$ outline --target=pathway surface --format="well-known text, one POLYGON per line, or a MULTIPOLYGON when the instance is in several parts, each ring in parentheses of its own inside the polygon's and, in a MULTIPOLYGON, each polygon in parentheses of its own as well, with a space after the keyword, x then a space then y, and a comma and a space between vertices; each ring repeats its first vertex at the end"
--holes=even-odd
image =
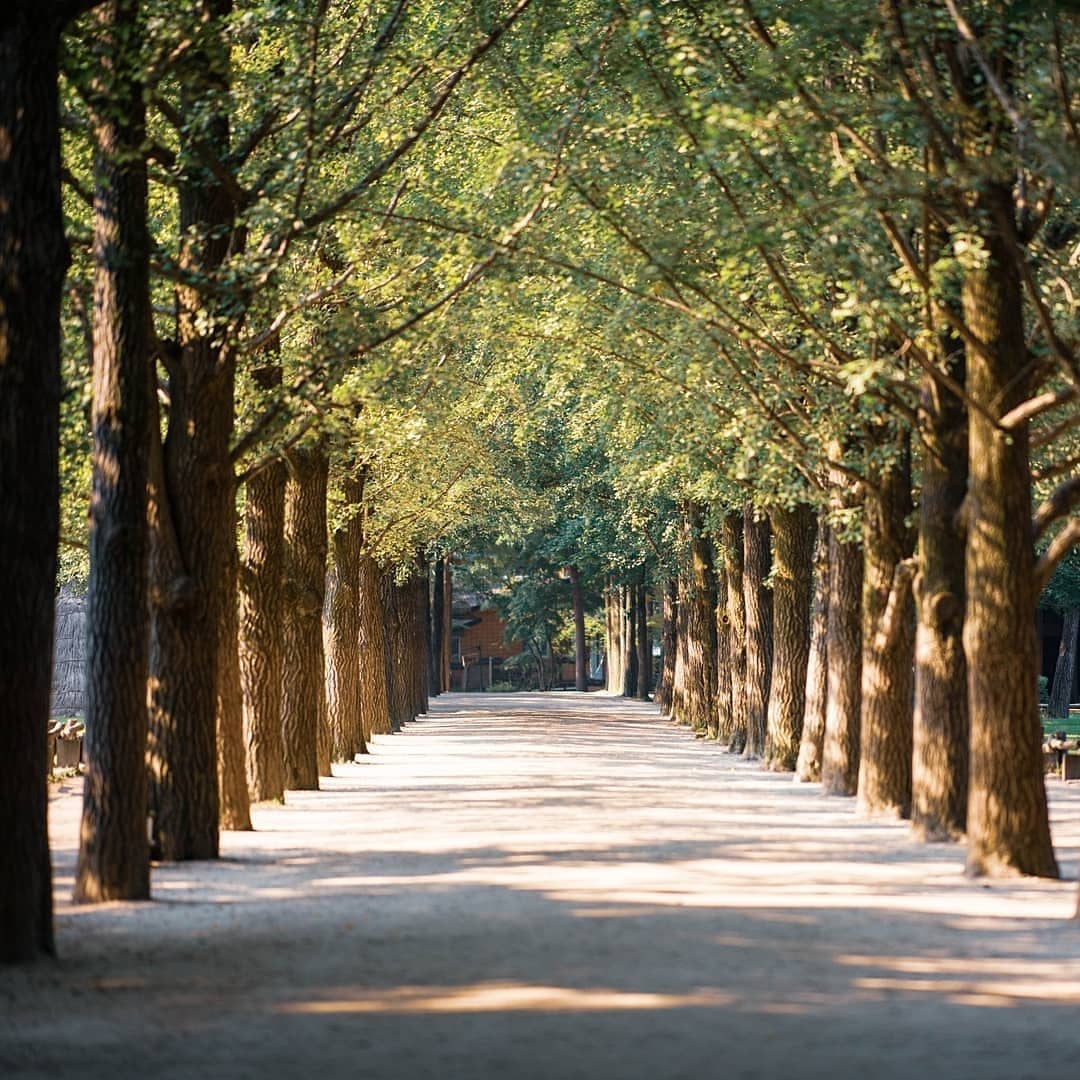
MULTIPOLYGON (((0 974, 0 1076, 227 1078, 613 1078, 1022 1078, 1075 1076, 1080 1048, 1080 923, 1074 922, 1076 881, 981 883, 964 879, 958 847, 916 845, 903 824, 858 821, 851 802, 761 771, 658 719, 651 706, 569 693, 545 695, 446 695, 404 733, 378 740, 370 759, 340 769, 320 793, 290 793, 286 805, 255 808, 256 833, 224 835, 221 861, 154 868, 155 904, 70 905, 79 797, 70 785, 52 799, 60 961, 0 974)), ((1075 880, 1080 856, 1080 785, 1050 781, 1055 839, 1066 875, 1075 880)))

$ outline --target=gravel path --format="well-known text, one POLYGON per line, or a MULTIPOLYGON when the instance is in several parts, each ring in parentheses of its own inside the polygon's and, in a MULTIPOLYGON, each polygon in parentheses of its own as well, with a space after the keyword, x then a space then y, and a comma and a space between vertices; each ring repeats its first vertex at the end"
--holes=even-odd
POLYGON ((1051 1078, 1075 1075, 1080 1046, 1080 923, 1073 921, 1080 846, 1080 785, 1050 781, 1055 840, 1067 882, 965 880, 959 847, 915 844, 902 823, 859 821, 850 802, 757 770, 657 718, 653 708, 595 694, 445 695, 403 734, 378 739, 368 760, 338 769, 320 793, 290 793, 286 805, 255 808, 256 833, 224 835, 221 861, 155 868, 153 904, 76 908, 69 903, 79 816, 75 786, 57 788, 51 805, 61 959, 26 970, 0 970, 0 1077, 224 1077, 507 1078, 698 1080, 714 1077, 1051 1078))

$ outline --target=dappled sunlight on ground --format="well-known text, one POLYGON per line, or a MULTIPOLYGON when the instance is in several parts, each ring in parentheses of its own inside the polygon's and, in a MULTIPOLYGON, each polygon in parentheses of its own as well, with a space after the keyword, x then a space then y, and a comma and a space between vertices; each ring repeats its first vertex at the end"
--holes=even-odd
MULTIPOLYGON (((253 807, 254 833, 223 834, 221 860, 153 868, 154 903, 77 907, 70 902, 78 824, 77 787, 55 790, 51 808, 61 960, 31 971, 0 974, 0 1074, 6 1076, 333 1076, 420 1077, 696 1078, 724 1073, 752 1076, 1013 1077, 1067 1060, 1080 992, 1080 925, 1074 921, 1076 882, 973 881, 964 877, 962 848, 916 843, 903 822, 856 819, 853 804, 736 758, 659 719, 651 706, 598 695, 448 695, 402 734, 376 738, 372 754, 324 779, 321 792, 289 792, 285 804, 253 807)), ((1080 854, 1080 785, 1049 782, 1054 836, 1064 872, 1075 878, 1080 854)))

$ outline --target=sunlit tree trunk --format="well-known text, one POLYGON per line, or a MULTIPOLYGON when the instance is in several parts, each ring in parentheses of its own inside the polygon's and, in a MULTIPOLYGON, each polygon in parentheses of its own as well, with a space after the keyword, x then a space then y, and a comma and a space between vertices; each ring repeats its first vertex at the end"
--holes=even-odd
POLYGON ((678 586, 676 578, 668 578, 665 582, 662 605, 661 660, 661 673, 655 697, 663 715, 670 715, 672 710, 673 687, 675 676, 675 665, 677 645, 677 620, 678 586))
POLYGON ((773 542, 773 658, 769 700, 765 759, 774 769, 794 770, 798 757, 805 709, 805 695, 809 648, 814 545, 816 520, 812 509, 804 504, 791 509, 773 508, 770 513, 773 542))
POLYGON ((152 417, 150 401, 154 380, 149 348, 149 250, 146 165, 140 149, 145 135, 145 108, 131 36, 123 30, 138 20, 138 0, 114 0, 101 8, 95 26, 101 45, 92 114, 95 155, 94 259, 95 265, 93 391, 90 415, 93 438, 93 489, 90 507, 90 572, 87 620, 85 780, 74 898, 80 902, 147 899, 150 894, 149 843, 147 833, 148 791, 145 761, 148 720, 146 706, 149 635, 148 594, 147 471, 152 417))
POLYGON ((222 829, 237 831, 251 830, 250 801, 246 775, 246 759, 243 723, 243 705, 239 656, 238 567, 239 560, 234 529, 232 534, 227 567, 228 590, 221 606, 221 614, 217 714, 217 750, 219 795, 219 822, 222 829))
POLYGON ((359 644, 361 721, 364 738, 369 742, 374 734, 389 734, 392 730, 387 673, 385 623, 381 587, 381 573, 378 564, 371 554, 365 551, 360 555, 359 572, 359 644))
POLYGON ((801 740, 796 769, 797 780, 804 782, 818 782, 821 778, 823 747, 826 723, 828 666, 827 659, 829 585, 829 565, 828 558, 831 531, 825 514, 819 520, 814 556, 814 586, 811 616, 811 640, 807 668, 805 705, 801 740))
POLYGON ((588 659, 585 629, 585 609, 580 570, 576 565, 571 564, 568 569, 572 592, 572 601, 574 628, 575 668, 575 691, 586 692, 588 688, 588 659))
POLYGON ((770 691, 773 643, 773 627, 772 592, 764 585, 771 567, 770 546, 771 535, 768 517, 757 518, 748 503, 744 511, 744 555, 743 582, 746 628, 746 699, 747 739, 743 754, 754 759, 764 754, 770 691))
POLYGON ((729 660, 731 668, 732 703, 732 729, 730 747, 733 752, 741 753, 747 744, 746 668, 746 622, 744 588, 744 523, 741 511, 725 514, 722 523, 722 547, 727 581, 729 660))

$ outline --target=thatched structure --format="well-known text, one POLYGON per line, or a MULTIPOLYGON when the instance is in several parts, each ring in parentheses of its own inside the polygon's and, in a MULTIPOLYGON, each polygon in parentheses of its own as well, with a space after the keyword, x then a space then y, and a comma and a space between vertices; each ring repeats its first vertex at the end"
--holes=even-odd
POLYGON ((51 715, 55 717, 85 715, 86 611, 86 598, 65 586, 61 589, 56 602, 56 614, 51 715))

